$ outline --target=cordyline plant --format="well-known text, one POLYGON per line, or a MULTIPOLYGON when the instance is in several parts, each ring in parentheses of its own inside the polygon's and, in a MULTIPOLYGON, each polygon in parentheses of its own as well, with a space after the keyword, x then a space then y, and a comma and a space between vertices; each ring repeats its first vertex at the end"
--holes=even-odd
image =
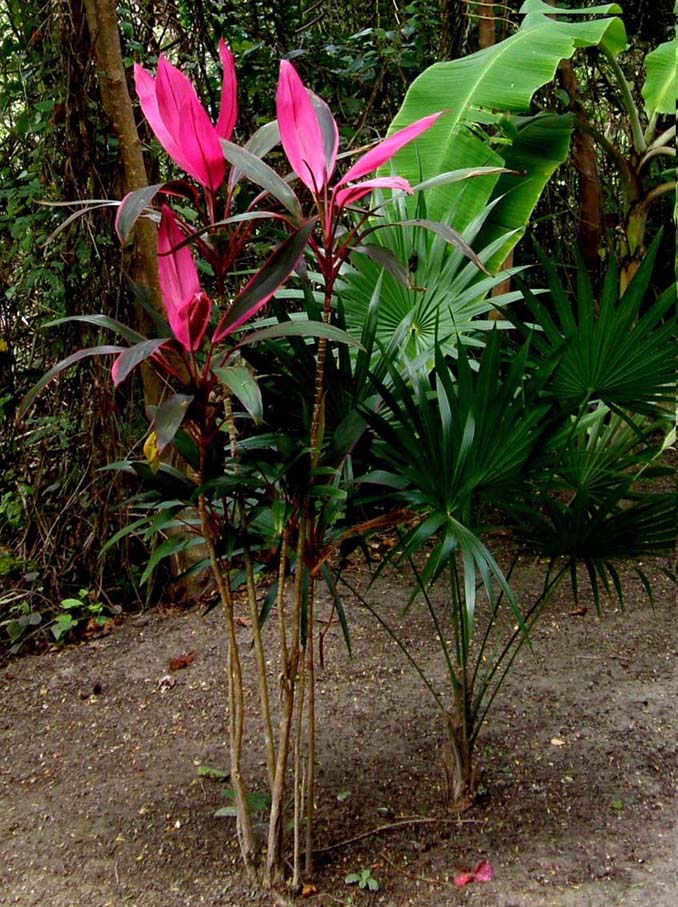
MULTIPOLYGON (((292 884, 296 889, 312 869, 315 792, 315 581, 318 566, 329 554, 318 523, 329 470, 338 483, 338 471, 323 466, 324 384, 332 343, 357 344, 333 322, 337 276, 352 253, 369 250, 364 238, 379 226, 375 210, 358 206, 375 189, 410 194, 414 189, 400 176, 369 176, 438 120, 439 112, 412 123, 362 155, 340 178, 335 178, 339 142, 338 127, 326 103, 306 89, 291 63, 282 61, 277 91, 277 122, 266 124, 242 147, 231 141, 238 114, 234 58, 223 40, 218 47, 224 71, 220 115, 213 125, 189 79, 161 56, 156 78, 139 65, 134 68, 137 92, 146 120, 170 158, 196 182, 177 180, 131 192, 119 205, 115 226, 123 242, 142 215, 158 223, 159 281, 167 322, 156 319, 161 336, 149 339, 105 315, 75 317, 115 331, 131 345, 94 347, 76 352, 51 369, 24 399, 23 413, 41 389, 63 369, 90 355, 115 355, 112 378, 118 386, 142 363, 156 372, 167 392, 154 411, 144 450, 148 463, 136 473, 179 477, 199 517, 197 521, 225 615, 228 640, 228 682, 230 769, 241 854, 247 873, 269 887, 285 878, 286 793, 292 773, 293 831, 292 884), (259 503, 241 459, 243 418, 233 411, 240 405, 259 424, 264 411, 259 383, 240 355, 259 342, 292 337, 315 351, 310 426, 301 459, 306 478, 273 512, 280 524, 273 574, 278 626, 280 716, 275 730, 259 609, 252 518, 259 503), (243 773, 243 744, 246 713, 242 660, 234 616, 233 564, 242 567, 252 623, 259 696, 271 802, 267 841, 255 840, 248 786, 243 773), (296 270, 303 274, 305 252, 315 260, 316 286, 322 300, 320 317, 288 319, 277 325, 247 327, 296 270), (262 245, 261 229, 280 229, 284 237, 244 285, 234 292, 237 264, 252 260, 254 243, 262 245), (294 173, 286 180, 262 159, 279 141, 294 173), (191 467, 183 477, 160 459, 171 444, 191 467), (195 252, 213 274, 214 292, 210 297, 201 284, 195 252), (245 178, 255 187, 248 195, 239 184, 245 178)), ((459 235, 439 224, 421 223, 456 245, 482 268, 481 264, 459 235)), ((440 175, 452 180, 496 172, 496 168, 480 168, 470 173, 440 175)), ((306 294, 315 298, 307 278, 306 294)))

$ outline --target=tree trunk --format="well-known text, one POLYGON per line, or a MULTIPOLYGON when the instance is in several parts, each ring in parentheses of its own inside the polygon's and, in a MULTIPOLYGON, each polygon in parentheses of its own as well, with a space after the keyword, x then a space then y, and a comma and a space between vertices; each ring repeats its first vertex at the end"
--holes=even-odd
MULTIPOLYGON (((124 67, 115 0, 84 0, 85 11, 99 75, 103 106, 118 137, 123 168, 124 192, 130 192, 148 185, 147 176, 124 67)), ((135 229, 135 247, 130 270, 133 280, 149 288, 155 306, 159 308, 160 302, 158 281, 156 232, 154 225, 140 218, 135 229)), ((152 402, 149 398, 158 399, 158 387, 148 370, 144 370, 144 389, 147 402, 152 402)), ((135 309, 135 317, 140 328, 146 327, 147 322, 142 308, 135 309)))
POLYGON ((597 274, 600 266, 600 251, 603 234, 602 187, 597 165, 596 150, 593 137, 581 127, 586 121, 586 115, 578 97, 578 82, 571 62, 565 59, 560 62, 559 73, 559 81, 570 97, 570 108, 575 115, 578 124, 574 134, 572 156, 573 162, 579 177, 579 207, 578 244, 588 271, 594 278, 597 274))
POLYGON ((490 2, 479 2, 476 4, 477 10, 476 15, 479 20, 479 47, 482 49, 493 46, 496 42, 495 17, 494 8, 494 4, 490 2))
POLYGON ((463 44, 467 33, 469 22, 467 12, 467 5, 465 0, 441 0, 441 37, 438 55, 439 60, 449 60, 456 59, 461 56, 463 44))

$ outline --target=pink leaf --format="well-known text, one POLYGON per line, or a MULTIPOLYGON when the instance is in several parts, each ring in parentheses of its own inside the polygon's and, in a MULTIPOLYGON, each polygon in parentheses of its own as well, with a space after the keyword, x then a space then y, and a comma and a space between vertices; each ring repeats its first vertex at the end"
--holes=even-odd
MULTIPOLYGON (((167 205, 163 205, 158 240, 158 265, 159 279, 163 300, 170 325, 175 336, 187 351, 196 349, 195 337, 191 335, 190 322, 193 309, 196 305, 205 306, 198 299, 203 296, 196 267, 190 248, 186 245, 176 248, 185 238, 172 211, 167 205)), ((204 328, 199 339, 204 335, 204 328)))
POLYGON ((469 872, 463 872, 454 877, 454 882, 455 886, 461 888, 474 881, 474 874, 469 872))
POLYGON ((461 888, 472 882, 488 882, 493 878, 494 872, 492 865, 487 861, 481 861, 473 872, 463 872, 457 875, 454 880, 455 886, 461 888))
POLYGON ((165 150, 176 164, 204 186, 215 191, 224 179, 226 168, 217 132, 201 103, 190 80, 162 56, 159 60, 157 79, 153 78, 143 67, 135 64, 135 83, 143 113, 156 136, 165 150))
POLYGON ((226 163, 217 133, 202 105, 196 100, 187 100, 181 112, 181 120, 178 132, 180 142, 185 161, 184 169, 206 188, 216 191, 224 180, 226 172, 226 163))
POLYGON ((412 189, 409 183, 406 179, 398 177, 380 177, 334 191, 334 206, 339 209, 356 202, 377 188, 387 188, 401 190, 412 194, 412 189))
POLYGON ((439 112, 423 118, 398 131, 362 156, 344 176, 337 185, 342 185, 350 181, 355 181, 372 172, 388 161, 404 146, 434 125, 443 113, 439 112))
POLYGON ((319 192, 326 184, 328 177, 325 154, 325 145, 318 117, 309 93, 292 64, 283 59, 280 65, 280 72, 276 95, 277 115, 282 145, 291 167, 304 184, 313 192, 319 192))
POLYGON ((187 77, 164 57, 160 55, 156 83, 156 94, 158 109, 164 125, 176 142, 182 120, 182 110, 187 103, 200 103, 193 85, 187 77))
POLYGON ((223 76, 220 109, 219 117, 216 126, 216 131, 219 137, 226 139, 230 139, 234 129, 238 114, 237 85, 234 56, 229 47, 222 38, 219 43, 219 52, 223 68, 223 76))
POLYGON ((482 861, 477 866, 474 873, 474 879, 478 882, 490 882, 494 874, 493 866, 487 861, 482 861))
POLYGON ((156 79, 139 64, 135 64, 134 68, 135 84, 142 111, 152 130, 167 153, 176 161, 175 155, 180 153, 175 141, 165 123, 159 110, 156 89, 156 79))

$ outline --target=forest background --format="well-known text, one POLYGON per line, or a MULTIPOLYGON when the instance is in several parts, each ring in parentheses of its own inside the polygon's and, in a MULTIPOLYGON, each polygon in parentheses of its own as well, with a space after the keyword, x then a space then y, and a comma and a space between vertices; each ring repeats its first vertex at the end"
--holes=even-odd
MULTIPOLYGON (((216 106, 219 81, 217 40, 225 35, 237 58, 241 110, 238 128, 245 137, 272 117, 278 59, 288 57, 337 114, 343 146, 357 148, 384 134, 415 77, 436 60, 455 59, 501 40, 518 28, 520 3, 486 4, 457 0, 376 0, 370 4, 353 0, 242 0, 94 3, 90 0, 1 0, 2 53, 0 79, 0 276, 0 549, 1 619, 19 602, 46 624, 69 596, 104 604, 110 611, 147 604, 167 592, 167 567, 159 567, 150 586, 138 584, 149 551, 131 536, 99 557, 100 545, 128 522, 129 480, 101 468, 128 455, 144 431, 142 382, 113 389, 107 364, 96 360, 61 375, 21 424, 15 420, 19 400, 50 366, 76 349, 97 343, 96 333, 79 322, 44 331, 43 323, 62 317, 98 312, 127 321, 133 302, 109 208, 93 210, 58 232, 69 211, 58 203, 122 197, 129 185, 119 138, 113 127, 109 87, 101 80, 90 26, 98 13, 100 28, 118 29, 128 78, 135 59, 153 68, 159 52, 166 53, 209 92, 209 101, 216 106)), ((581 199, 582 157, 576 143, 568 161, 549 183, 532 218, 529 234, 516 251, 515 264, 535 260, 532 238, 538 241, 552 260, 571 267, 582 232, 581 199)), ((627 123, 609 77, 592 52, 577 55, 535 99, 536 107, 604 116, 609 137, 623 134, 627 123)), ((624 4, 624 20, 633 48, 621 59, 633 91, 639 92, 642 62, 647 53, 674 34, 673 0, 624 4)), ((617 248, 621 218, 618 180, 608 157, 589 148, 590 163, 594 164, 599 221, 594 240, 585 240, 596 264, 617 248)), ((137 108, 136 118, 150 184, 167 177, 166 165, 137 108)), ((671 283, 676 235, 669 228, 664 234, 654 280, 661 289, 671 283)), ((648 237, 672 219, 673 197, 669 194, 651 209, 648 237)), ((537 285, 543 277, 537 268, 526 278, 537 285)))

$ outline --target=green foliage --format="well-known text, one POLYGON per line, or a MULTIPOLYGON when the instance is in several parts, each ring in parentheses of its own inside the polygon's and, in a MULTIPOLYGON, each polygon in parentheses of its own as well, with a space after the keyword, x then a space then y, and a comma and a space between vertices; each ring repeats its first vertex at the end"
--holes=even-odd
POLYGON ((112 619, 112 615, 108 607, 100 601, 87 589, 80 589, 77 597, 63 599, 60 603, 60 611, 53 620, 50 629, 56 641, 61 642, 73 631, 81 629, 88 625, 103 627, 112 619))
POLYGON ((378 891, 380 887, 378 880, 373 876, 371 868, 362 868, 359 872, 355 872, 348 874, 345 878, 345 883, 349 885, 357 885, 360 890, 368 890, 374 892, 378 891))

